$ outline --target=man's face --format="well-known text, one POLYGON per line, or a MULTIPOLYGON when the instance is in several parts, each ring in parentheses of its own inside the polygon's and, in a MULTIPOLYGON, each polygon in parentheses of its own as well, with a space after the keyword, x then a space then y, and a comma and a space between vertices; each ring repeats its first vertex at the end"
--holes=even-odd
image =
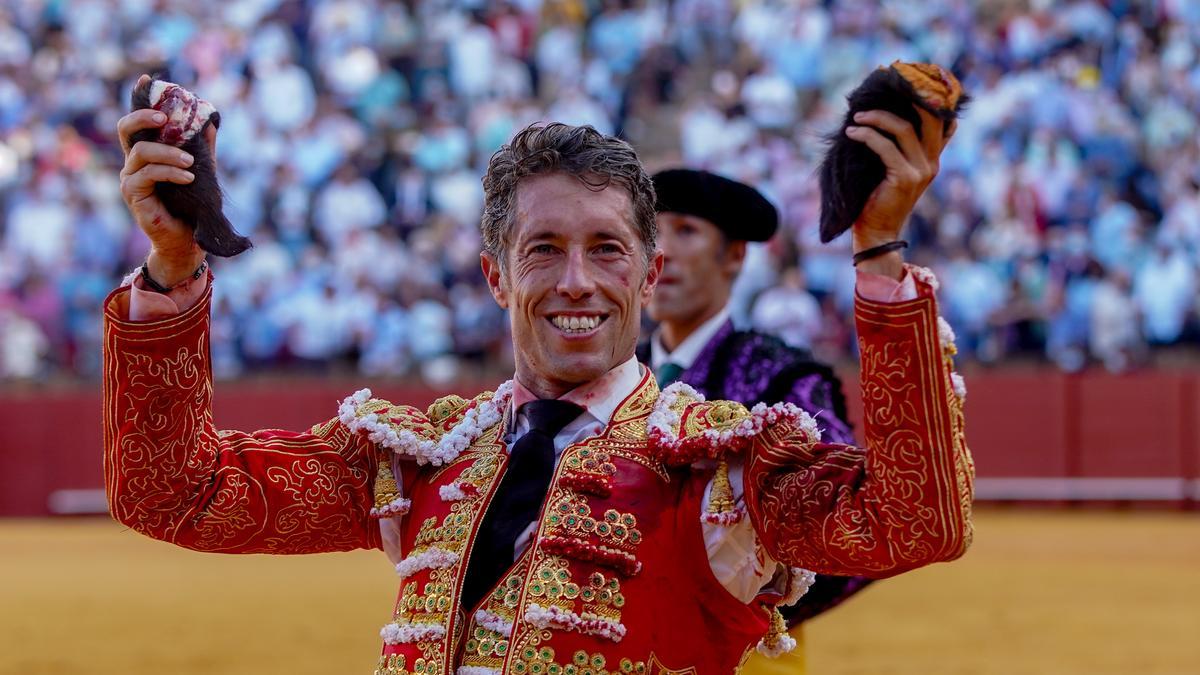
POLYGON ((659 246, 665 255, 662 275, 648 309, 652 318, 657 321, 695 327, 716 313, 727 303, 731 286, 738 273, 745 254, 745 242, 727 241, 720 230, 710 221, 696 216, 674 212, 661 212, 657 216, 659 246))
POLYGON ((561 172, 525 178, 517 188, 516 215, 503 268, 489 253, 481 256, 483 270, 496 301, 510 313, 517 378, 540 397, 557 397, 575 387, 593 380, 633 356, 639 331, 641 308, 650 298, 662 267, 662 253, 656 254, 647 269, 643 246, 632 221, 633 208, 628 191, 616 185, 594 192, 575 177, 561 172))

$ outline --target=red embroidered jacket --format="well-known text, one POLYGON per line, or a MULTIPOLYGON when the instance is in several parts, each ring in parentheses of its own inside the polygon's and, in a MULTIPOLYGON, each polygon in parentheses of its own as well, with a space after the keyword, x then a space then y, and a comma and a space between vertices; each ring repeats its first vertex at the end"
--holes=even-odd
MULTIPOLYGON (((212 424, 208 333, 210 289, 201 302, 177 316, 152 322, 127 321, 128 288, 113 292, 105 311, 105 476, 110 508, 115 519, 149 536, 203 551, 300 553, 380 547, 381 538, 372 507, 400 510, 401 585, 378 672, 477 675, 495 671, 542 675, 597 675, 621 672, 730 672, 766 628, 768 614, 732 600, 710 574, 695 513, 714 468, 698 460, 745 456, 744 488, 749 517, 771 556, 787 564, 823 573, 885 576, 960 556, 969 544, 972 464, 962 436, 962 404, 951 368, 952 334, 939 326, 932 286, 918 278, 918 299, 891 305, 857 300, 867 450, 820 442, 809 418, 785 407, 750 411, 737 403, 701 401, 682 390, 660 394, 650 377, 621 405, 605 433, 565 449, 530 547, 480 607, 459 609, 458 598, 473 536, 506 464, 500 420, 492 423, 434 465, 391 455, 398 446, 441 448, 492 400, 490 392, 470 401, 451 396, 425 412, 380 401, 349 401, 339 417, 305 431, 217 431, 212 424), (393 482, 392 462, 404 463, 402 490, 393 482)), ((710 511, 726 511, 714 489, 710 511)))

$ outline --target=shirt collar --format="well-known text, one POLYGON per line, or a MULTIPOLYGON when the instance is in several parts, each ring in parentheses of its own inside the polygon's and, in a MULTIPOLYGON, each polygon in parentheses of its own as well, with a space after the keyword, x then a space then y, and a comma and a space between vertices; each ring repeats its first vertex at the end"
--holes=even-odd
POLYGON ((651 368, 656 372, 667 362, 673 363, 686 370, 692 366, 704 348, 730 316, 730 311, 728 303, 717 313, 703 323, 677 346, 673 352, 668 352, 661 342, 661 328, 654 331, 651 341, 651 368))
MULTIPOLYGON (((641 380, 641 368, 635 355, 595 380, 579 386, 563 395, 559 400, 571 402, 583 407, 588 415, 603 424, 607 425, 619 404, 636 389, 641 380)), ((514 378, 511 404, 514 414, 523 404, 539 398, 518 380, 514 378)), ((516 414, 509 416, 515 422, 516 414)))

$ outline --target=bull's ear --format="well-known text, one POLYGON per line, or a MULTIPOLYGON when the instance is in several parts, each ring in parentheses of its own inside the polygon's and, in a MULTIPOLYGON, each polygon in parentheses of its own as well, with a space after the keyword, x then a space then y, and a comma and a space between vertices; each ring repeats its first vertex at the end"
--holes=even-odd
MULTIPOLYGON (((214 172, 217 167, 217 124, 206 125, 202 132, 212 158, 214 172)), ((217 113, 213 113, 213 117, 217 117, 217 113)))
POLYGON ((138 110, 150 107, 149 99, 150 93, 150 89, 153 79, 148 75, 143 74, 138 80, 131 92, 130 105, 131 111, 138 110))

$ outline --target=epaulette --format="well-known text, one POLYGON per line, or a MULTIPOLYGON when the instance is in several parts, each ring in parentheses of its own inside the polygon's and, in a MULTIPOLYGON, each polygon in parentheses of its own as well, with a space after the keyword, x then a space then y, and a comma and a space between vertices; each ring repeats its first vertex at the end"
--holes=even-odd
POLYGON ((440 428, 445 423, 459 417, 472 402, 472 400, 453 394, 436 399, 429 407, 426 414, 431 424, 436 428, 440 428))
POLYGON ((429 447, 436 444, 440 435, 423 412, 410 406, 396 405, 384 399, 372 398, 370 389, 362 389, 345 399, 338 408, 338 420, 352 432, 366 435, 369 441, 398 455, 412 457, 423 463, 422 458, 428 454, 429 447))
POLYGON ((457 457, 485 430, 500 422, 511 395, 512 385, 507 381, 494 392, 484 392, 467 403, 459 397, 444 399, 435 404, 436 412, 454 411, 440 417, 440 421, 434 425, 427 414, 407 406, 393 406, 387 403, 380 409, 376 409, 376 399, 371 399, 370 390, 364 389, 347 398, 339 408, 339 419, 353 432, 366 433, 369 440, 390 450, 399 456, 414 458, 419 465, 443 466, 457 457))
POLYGON ((362 389, 345 399, 339 407, 337 422, 343 424, 350 432, 365 435, 379 454, 373 489, 374 497, 370 513, 372 518, 386 518, 406 514, 411 506, 411 501, 403 496, 392 471, 393 455, 415 455, 419 447, 431 444, 435 434, 425 415, 417 409, 407 406, 397 406, 386 400, 373 398, 369 389, 362 389))
POLYGON ((780 423, 789 424, 792 433, 799 432, 810 442, 818 442, 821 435, 813 418, 792 403, 780 403, 770 406, 761 403, 749 409, 737 402, 720 400, 706 401, 700 393, 685 383, 675 383, 662 391, 647 422, 651 454, 668 467, 683 467, 706 461, 715 464, 707 505, 701 516, 701 522, 732 527, 746 517, 745 507, 735 499, 729 475, 730 456, 743 453, 765 428, 780 423))
POLYGON ((346 398, 339 407, 338 419, 350 432, 363 434, 382 451, 375 483, 375 502, 370 514, 375 517, 390 517, 406 513, 412 503, 402 496, 391 467, 395 458, 413 459, 419 465, 444 466, 460 455, 484 431, 501 421, 512 390, 512 382, 505 382, 494 392, 484 392, 470 401, 458 396, 449 396, 436 400, 426 413, 408 406, 396 406, 384 400, 371 398, 370 389, 363 389, 346 398))
POLYGON ((780 403, 769 406, 761 403, 750 409, 739 403, 730 401, 706 401, 700 393, 684 383, 676 383, 663 390, 648 420, 648 431, 653 453, 668 466, 684 466, 703 460, 723 460, 731 452, 741 452, 768 426, 787 421, 802 430, 814 442, 819 440, 819 431, 813 418, 794 404, 780 403))

